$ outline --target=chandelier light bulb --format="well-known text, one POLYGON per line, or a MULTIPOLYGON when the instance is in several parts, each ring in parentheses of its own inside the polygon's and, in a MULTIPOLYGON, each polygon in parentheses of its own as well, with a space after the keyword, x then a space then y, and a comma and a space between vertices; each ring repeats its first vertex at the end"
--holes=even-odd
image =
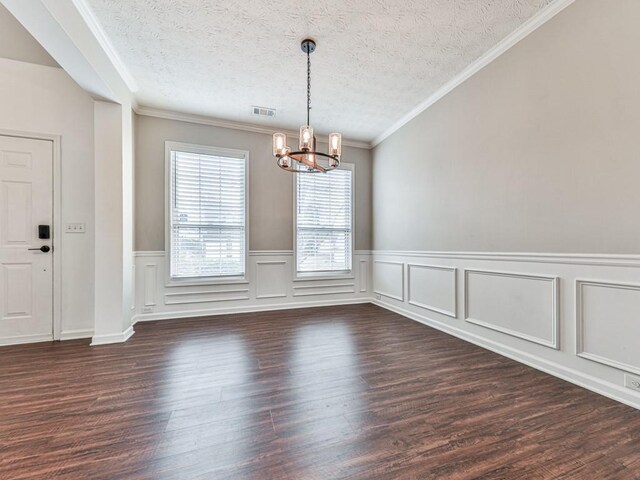
POLYGON ((286 134, 277 132, 273 134, 273 155, 278 157, 283 155, 286 148, 286 134))
POLYGON ((299 146, 300 150, 311 150, 313 146, 313 128, 309 126, 302 126, 300 129, 300 139, 299 146))
POLYGON ((333 156, 340 157, 341 153, 341 133, 331 133, 329 136, 329 155, 333 156))

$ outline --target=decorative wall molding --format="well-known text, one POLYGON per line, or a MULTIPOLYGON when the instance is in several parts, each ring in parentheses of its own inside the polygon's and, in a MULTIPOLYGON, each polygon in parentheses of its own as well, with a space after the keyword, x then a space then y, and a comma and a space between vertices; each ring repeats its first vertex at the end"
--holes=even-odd
POLYGON ((157 257, 159 256, 164 257, 165 253, 164 251, 136 251, 133 253, 134 257, 157 257))
POLYGON ((226 315, 227 314, 282 310, 331 306, 370 303, 371 299, 368 297, 352 298, 313 300, 297 302, 287 302, 267 304, 254 304, 246 303, 240 306, 217 307, 193 310, 178 310, 168 311, 146 314, 137 314, 134 318, 134 322, 138 322, 187 318, 206 316, 226 315))
MULTIPOLYGON (((625 371, 640 375, 640 349, 636 355, 635 339, 640 337, 640 292, 640 255, 545 254, 407 251, 373 251, 372 262, 389 262, 406 265, 408 293, 404 301, 384 296, 377 297, 373 303, 521 362, 632 406, 640 409, 640 393, 624 387, 625 371), (411 282, 417 279, 416 272, 424 272, 409 264, 426 264, 444 268, 454 268, 465 271, 462 281, 458 278, 457 300, 463 311, 457 318, 440 316, 414 303, 432 304, 430 297, 420 298, 412 291, 411 282), (561 288, 575 283, 577 288, 561 288), (583 278, 601 278, 597 282, 583 278), (561 321, 575 317, 577 321, 561 321), (471 272, 483 272, 477 276, 471 272)), ((384 291, 398 292, 402 287, 403 277, 374 269, 373 280, 377 291, 381 274, 394 283, 384 291)), ((442 286, 452 281, 444 276, 435 278, 441 288, 434 300, 440 300, 440 294, 451 302, 451 290, 442 286)), ((426 276, 420 280, 425 286, 430 278, 426 276)))
MULTIPOLYGON (((575 285, 576 301, 576 354, 582 358, 628 372, 640 375, 640 361, 634 365, 621 357, 624 355, 628 356, 629 352, 636 352, 640 329, 640 285, 635 284, 576 279, 575 285), (585 315, 589 313, 584 303, 585 293, 585 287, 589 287, 622 293, 634 292, 638 296, 635 300, 635 305, 630 306, 624 305, 621 298, 611 298, 609 302, 601 307, 606 316, 594 319, 601 321, 612 334, 619 333, 618 337, 611 339, 614 346, 609 357, 601 353, 590 352, 586 350, 585 345, 586 328, 585 315), (635 325, 628 326, 624 325, 625 321, 635 325), (618 359, 612 356, 618 354, 618 359), (627 313, 631 309, 631 316, 627 313)), ((602 338, 598 331, 596 338, 602 338)))
POLYGON ((144 306, 152 306, 156 305, 156 291, 155 286, 157 282, 157 264, 145 264, 144 273, 145 277, 144 300, 144 306))
POLYGON ((140 304, 136 307, 135 316, 136 320, 173 318, 200 315, 214 315, 224 313, 259 311, 285 307, 300 308, 304 305, 313 306, 350 303, 360 303, 371 300, 371 291, 366 289, 356 292, 356 285, 370 285, 370 279, 360 279, 360 271, 369 274, 370 268, 359 266, 371 262, 371 255, 354 254, 354 270, 351 276, 296 278, 291 250, 254 251, 249 254, 245 281, 212 282, 200 284, 178 285, 166 285, 164 281, 164 270, 166 266, 166 256, 164 252, 135 252, 134 259, 137 266, 136 287, 140 304))
POLYGON ((615 383, 566 365, 559 361, 552 361, 539 354, 534 354, 511 346, 503 342, 495 341, 468 331, 462 327, 439 321, 428 317, 423 314, 383 301, 374 299, 372 303, 388 310, 425 325, 441 331, 541 371, 640 410, 640 395, 615 383))
POLYGON ((423 264, 407 263, 407 279, 408 303, 415 306, 448 316, 453 318, 457 318, 457 268, 451 267, 423 264), (449 272, 451 275, 449 286, 451 289, 449 300, 451 301, 451 309, 442 308, 435 305, 422 302, 413 299, 413 289, 415 282, 412 276, 413 269, 419 269, 432 270, 438 272, 449 272))
MULTIPOLYGON (((291 137, 296 138, 300 133, 292 130, 283 130, 276 127, 266 126, 222 119, 218 118, 200 115, 141 106, 135 107, 135 113, 139 115, 178 121, 198 124, 239 130, 270 135, 276 131, 280 131, 291 137)), ((342 144, 346 146, 358 148, 369 149, 372 147, 371 143, 347 139, 343 139, 342 144)))
POLYGON ((494 252, 418 251, 402 251, 380 250, 374 252, 377 257, 388 256, 396 256, 426 258, 456 259, 467 260, 500 261, 534 263, 543 263, 594 266, 631 267, 635 268, 640 267, 640 255, 592 254, 534 253, 494 252))
POLYGON ((288 293, 286 278, 288 271, 288 260, 262 260, 254 262, 256 266, 255 273, 255 277, 256 299, 275 298, 280 298, 287 297, 288 293))
POLYGON ((225 289, 221 290, 193 291, 172 292, 164 294, 164 305, 182 305, 198 303, 203 303, 222 302, 238 300, 247 300, 250 298, 249 293, 249 289, 225 289))
POLYGON ((556 0, 531 18, 468 66, 461 72, 441 87, 439 89, 375 138, 372 142, 372 147, 375 147, 402 127, 427 109, 464 82, 536 30, 563 10, 572 4, 576 0, 556 0))
POLYGON ((374 294, 384 296, 402 302, 404 301, 404 263, 402 262, 383 260, 373 260, 373 272, 374 294), (393 288, 393 277, 400 280, 398 285, 396 285, 398 292, 392 292, 388 291, 390 286, 393 288), (381 276, 377 275, 381 268, 387 268, 387 274, 381 276), (397 270, 393 276, 389 270, 397 270), (380 267, 385 265, 388 267, 380 267))
POLYGON ((369 280, 368 282, 369 276, 369 270, 368 266, 370 261, 363 259, 359 260, 359 267, 360 289, 360 293, 368 291, 369 280))
MULTIPOLYGON (((464 274, 464 318, 468 322, 506 334, 535 343, 555 349, 559 349, 559 281, 558 277, 496 271, 465 269, 464 274), (517 281, 542 282, 548 290, 549 299, 548 312, 550 324, 546 326, 551 334, 549 339, 531 334, 495 323, 490 320, 484 320, 472 317, 470 312, 471 308, 470 299, 471 291, 469 278, 474 275, 481 277, 495 277, 513 279, 517 281)), ((526 290, 521 290, 518 295, 518 305, 508 305, 504 298, 505 292, 491 288, 476 301, 484 300, 495 309, 492 317, 497 318, 502 314, 513 323, 518 316, 528 314, 538 306, 533 302, 525 305, 526 290), (506 307, 507 311, 499 312, 506 307), (509 312, 509 306, 513 308, 509 312)), ((533 317, 523 318, 525 326, 531 326, 537 319, 533 317)), ((507 290, 506 295, 511 294, 507 290)))
MULTIPOLYGON (((180 293, 184 295, 168 295, 169 301, 188 298, 194 292, 201 296, 228 290, 244 290, 249 299, 175 305, 157 304, 152 312, 142 312, 143 305, 137 305, 135 322, 225 314, 372 302, 410 318, 627 404, 640 408, 640 394, 624 387, 624 372, 638 372, 633 362, 623 362, 615 355, 594 357, 599 351, 589 348, 576 358, 577 335, 572 323, 559 321, 576 315, 576 323, 587 321, 587 333, 593 334, 592 325, 603 325, 589 304, 596 299, 598 308, 620 312, 620 319, 639 317, 634 304, 615 305, 620 300, 618 287, 631 288, 633 302, 640 288, 630 282, 640 277, 640 257, 629 255, 507 254, 463 252, 368 252, 354 255, 354 277, 295 279, 291 256, 286 250, 249 255, 247 278, 251 280, 247 286, 226 285, 166 288, 161 280, 156 280, 156 298, 167 299, 166 294, 180 293), (492 299, 512 291, 504 310, 481 310, 482 316, 463 321, 465 317, 476 317, 477 296, 468 294, 470 272, 482 272, 485 276, 472 276, 481 284, 471 284, 471 288, 494 286, 483 280, 496 277, 506 281, 480 306, 501 303, 492 299), (596 298, 587 290, 589 297, 577 299, 573 289, 560 289, 560 281, 570 285, 578 281, 584 284, 613 285, 612 294, 596 298), (513 301, 516 297, 522 300, 524 314, 510 331, 504 330, 504 312, 513 312, 513 301), (533 338, 525 338, 528 332, 521 328, 534 310, 544 313, 533 338), (435 297, 418 295, 412 286, 427 285, 429 281, 437 281, 441 285, 435 297), (271 302, 264 282, 278 284, 274 291, 282 296, 271 302), (465 314, 449 308, 453 305, 453 271, 456 270, 456 303, 465 314), (442 317, 424 306, 439 308, 454 316, 442 317), (487 311, 498 311, 499 318, 485 317, 487 311), (581 279, 586 276, 607 279, 595 282, 581 279), (435 276, 423 275, 426 271, 443 273, 435 276), (466 271, 462 280, 457 273, 458 269, 466 271), (374 289, 380 298, 373 301, 374 289), (585 304, 589 311, 579 311, 585 304), (541 335, 542 331, 556 334, 541 335), (430 259, 420 263, 419 258, 430 259), (558 331, 562 325, 563 337, 558 331)), ((155 255, 136 255, 138 297, 142 303, 145 277, 142 273, 145 265, 155 263, 162 269, 164 252, 155 255)), ((621 336, 631 344, 637 336, 633 331, 613 332, 605 322, 605 340, 616 342, 621 336)))
POLYGON ((302 297, 318 295, 351 294, 355 293, 355 283, 351 282, 352 283, 335 283, 321 284, 299 285, 293 285, 293 297, 302 297))
MULTIPOLYGON (((294 252, 291 250, 249 250, 249 256, 292 256, 294 252)), ((134 257, 152 257, 163 256, 165 255, 165 251, 134 251, 134 257)), ((361 256, 372 255, 373 251, 369 250, 355 250, 354 253, 355 256, 361 256)), ((640 262, 640 255, 637 260, 640 262)))

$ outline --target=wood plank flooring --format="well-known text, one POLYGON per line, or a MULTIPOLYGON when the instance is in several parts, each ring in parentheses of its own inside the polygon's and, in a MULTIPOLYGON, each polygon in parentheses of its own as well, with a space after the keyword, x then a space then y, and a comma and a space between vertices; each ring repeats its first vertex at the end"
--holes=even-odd
POLYGON ((87 340, 0 348, 0 479, 89 479, 93 480, 242 479, 363 479, 640 479, 640 412, 372 305, 357 305, 143 323, 127 344, 89 348, 87 340))

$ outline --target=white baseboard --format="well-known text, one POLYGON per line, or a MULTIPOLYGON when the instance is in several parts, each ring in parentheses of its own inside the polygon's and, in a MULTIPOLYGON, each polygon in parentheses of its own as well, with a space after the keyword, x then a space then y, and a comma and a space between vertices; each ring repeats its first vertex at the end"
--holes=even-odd
POLYGON ((8 337, 0 337, 0 346, 6 346, 31 343, 49 342, 54 340, 51 334, 46 335, 28 335, 8 337))
POLYGON ((127 341, 134 333, 133 325, 127 329, 123 332, 114 334, 100 335, 94 335, 92 338, 91 346, 103 345, 117 343, 123 343, 127 341))
POLYGON ((91 338, 94 333, 93 329, 79 329, 75 330, 62 331, 60 334, 60 341, 80 339, 91 338))
POLYGON ((634 396, 624 388, 614 384, 539 357, 487 339, 474 334, 443 323, 386 302, 382 300, 373 299, 372 303, 381 307, 410 319, 481 347, 516 361, 579 386, 632 407, 640 410, 640 398, 634 396))
POLYGON ((316 301, 303 302, 254 305, 246 305, 231 307, 224 307, 196 310, 174 311, 169 311, 145 314, 138 314, 133 317, 133 323, 149 321, 196 317, 211 316, 257 312, 318 307, 370 303, 373 301, 369 298, 351 298, 339 300, 334 299, 323 301, 320 300, 316 301))

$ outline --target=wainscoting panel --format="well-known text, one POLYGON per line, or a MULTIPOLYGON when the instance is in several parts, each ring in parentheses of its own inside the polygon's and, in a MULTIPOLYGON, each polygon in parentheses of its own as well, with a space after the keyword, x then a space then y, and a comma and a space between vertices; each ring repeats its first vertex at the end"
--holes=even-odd
POLYGON ((185 291, 165 293, 164 300, 164 305, 182 305, 196 303, 205 303, 238 300, 249 300, 249 288, 234 288, 232 289, 201 291, 185 291))
POLYGON ((374 303, 419 322, 640 409, 640 392, 625 386, 625 373, 640 375, 640 349, 637 345, 640 334, 640 255, 539 254, 476 252, 372 251, 374 303))
POLYGON ((136 270, 136 298, 140 300, 135 309, 134 321, 153 320, 291 308, 369 302, 373 293, 368 288, 369 278, 361 278, 362 274, 368 275, 372 253, 355 251, 353 265, 353 275, 347 277, 294 279, 293 262, 293 251, 256 251, 250 253, 247 268, 247 281, 206 285, 166 286, 165 281, 165 252, 137 252, 135 256, 136 270))
POLYGON ((158 265, 155 263, 148 263, 144 265, 144 306, 152 306, 156 305, 156 293, 158 285, 157 270, 158 265))
POLYGON ((290 271, 290 267, 287 260, 259 260, 255 262, 256 268, 255 270, 256 274, 255 284, 256 288, 256 299, 269 298, 277 298, 286 297, 288 294, 290 271))
POLYGON ((457 317, 457 269, 454 267, 446 267, 423 264, 407 263, 408 287, 408 303, 415 306, 455 318, 457 317))
POLYGON ((360 259, 359 264, 359 268, 360 292, 367 292, 369 284, 369 267, 370 261, 367 259, 360 259))
POLYGON ((640 375, 640 285, 581 280, 576 280, 577 353, 580 357, 640 375))
POLYGON ((472 323, 552 348, 558 349, 558 315, 559 311, 558 298, 558 278, 515 273, 496 272, 481 270, 465 270, 465 320, 472 323))
POLYGON ((640 393, 625 386, 625 372, 640 374, 640 349, 635 347, 640 334, 640 256, 624 255, 594 255, 445 252, 421 252, 361 251, 354 254, 353 276, 315 279, 294 279, 292 251, 250 251, 246 283, 165 287, 164 252, 139 252, 136 256, 136 321, 152 320, 255 311, 370 302, 538 369, 640 409, 640 393))
POLYGON ((395 261, 383 260, 374 260, 373 265, 373 276, 374 294, 400 301, 404 301, 404 263, 395 261))

